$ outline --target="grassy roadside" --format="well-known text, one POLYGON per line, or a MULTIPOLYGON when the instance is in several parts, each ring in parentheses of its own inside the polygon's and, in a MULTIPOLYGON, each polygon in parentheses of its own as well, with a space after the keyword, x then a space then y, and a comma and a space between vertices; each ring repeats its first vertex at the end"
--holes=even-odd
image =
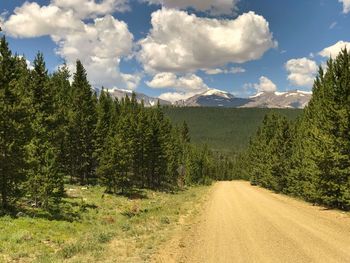
POLYGON ((188 190, 173 194, 149 191, 144 191, 129 197, 116 196, 103 194, 103 188, 97 187, 87 188, 72 186, 67 186, 68 197, 61 208, 63 212, 60 217, 53 219, 50 215, 40 211, 29 211, 14 219, 8 216, 0 217, 0 262, 146 262, 159 246, 169 239, 173 230, 181 218, 193 212, 197 204, 201 202, 209 191, 210 187, 204 186, 189 188, 188 190))

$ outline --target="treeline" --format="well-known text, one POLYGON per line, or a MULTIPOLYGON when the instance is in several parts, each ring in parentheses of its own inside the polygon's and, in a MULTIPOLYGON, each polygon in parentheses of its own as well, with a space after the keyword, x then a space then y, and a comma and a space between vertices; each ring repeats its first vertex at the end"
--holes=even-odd
POLYGON ((286 116, 288 120, 295 120, 298 116, 302 114, 302 110, 298 109, 278 109, 256 108, 233 108, 211 107, 164 107, 164 113, 171 118, 169 119, 174 123, 182 124, 184 120, 189 124, 192 142, 198 144, 205 142, 210 148, 223 153, 233 158, 235 154, 245 150, 248 146, 251 135, 252 136, 256 133, 265 115, 273 111, 286 116))
POLYGON ((164 115, 159 105, 154 108, 145 108, 142 103, 137 103, 135 95, 120 101, 113 99, 104 89, 98 97, 89 84, 86 72, 81 62, 77 60, 76 69, 71 82, 71 75, 65 65, 52 74, 48 74, 42 53, 38 53, 33 64, 33 69, 28 68, 25 58, 12 54, 5 37, 1 38, 0 45, 0 200, 0 207, 7 209, 15 204, 19 199, 33 206, 47 208, 59 203, 64 195, 66 182, 83 185, 90 184, 103 184, 109 192, 118 193, 138 187, 161 189, 171 189, 190 184, 198 184, 209 183, 226 163, 224 158, 219 158, 207 148, 199 148, 191 145, 188 128, 186 124, 181 127, 174 127, 164 115))
POLYGON ((248 150, 238 157, 235 168, 235 174, 250 180, 254 184, 276 191, 302 198, 313 203, 325 205, 329 207, 350 210, 350 55, 345 48, 336 59, 330 59, 327 63, 326 72, 321 67, 313 87, 313 97, 301 116, 294 122, 289 122, 285 117, 275 114, 269 114, 265 118, 255 137, 251 139, 248 150))

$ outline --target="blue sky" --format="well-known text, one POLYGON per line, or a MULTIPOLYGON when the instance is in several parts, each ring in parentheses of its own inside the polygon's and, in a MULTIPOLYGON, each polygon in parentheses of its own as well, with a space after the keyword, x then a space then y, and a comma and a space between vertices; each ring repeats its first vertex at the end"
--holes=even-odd
POLYGON ((330 55, 336 55, 341 48, 350 43, 350 1, 324 0, 283 1, 277 0, 199 0, 99 0, 76 0, 26 1, 0 0, 1 25, 14 52, 25 55, 28 60, 32 61, 37 51, 43 51, 49 70, 53 71, 66 60, 73 72, 75 59, 81 59, 86 67, 92 84, 97 87, 103 85, 109 88, 118 88, 131 89, 151 95, 173 100, 184 98, 212 87, 245 97, 260 91, 283 91, 295 89, 310 90, 318 65, 324 63, 330 55))

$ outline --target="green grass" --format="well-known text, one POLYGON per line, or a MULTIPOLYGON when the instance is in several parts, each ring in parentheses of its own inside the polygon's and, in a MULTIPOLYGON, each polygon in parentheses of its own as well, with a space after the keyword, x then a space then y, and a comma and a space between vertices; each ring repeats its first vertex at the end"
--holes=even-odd
POLYGON ((208 191, 209 187, 196 187, 174 194, 149 191, 143 191, 141 196, 136 194, 133 198, 103 194, 104 189, 99 187, 84 188, 73 186, 67 186, 69 197, 65 198, 60 219, 52 219, 52 215, 41 211, 28 211, 27 215, 15 219, 8 216, 0 217, 0 262, 146 262, 162 243, 168 240, 173 230, 181 217, 195 212, 197 207, 208 191))
POLYGON ((254 108, 248 109, 226 108, 210 108, 188 107, 183 108, 177 107, 173 108, 164 108, 165 113, 174 123, 181 124, 185 121, 187 122, 190 129, 190 134, 193 142, 197 144, 208 144, 208 146, 215 150, 229 152, 238 152, 246 148, 250 138, 257 130, 266 114, 272 111, 285 115, 288 119, 293 120, 302 113, 302 110, 288 109, 264 109, 254 108))

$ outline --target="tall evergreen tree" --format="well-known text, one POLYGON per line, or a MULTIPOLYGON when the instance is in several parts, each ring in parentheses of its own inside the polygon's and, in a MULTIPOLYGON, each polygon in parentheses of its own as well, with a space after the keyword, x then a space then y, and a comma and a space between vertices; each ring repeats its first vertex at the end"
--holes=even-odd
POLYGON ((49 78, 42 53, 38 53, 34 61, 34 68, 31 74, 30 96, 31 102, 30 112, 32 116, 31 121, 31 128, 32 134, 30 143, 27 146, 27 161, 29 165, 27 187, 28 193, 37 206, 40 204, 46 208, 50 205, 50 201, 58 202, 62 196, 64 191, 63 176, 59 168, 59 150, 54 143, 57 138, 57 130, 58 126, 57 115, 55 107, 53 89, 49 82, 49 78))
POLYGON ((95 166, 96 162, 94 157, 95 145, 94 143, 95 139, 96 117, 96 103, 93 92, 87 78, 87 73, 79 59, 76 64, 76 72, 74 73, 72 85, 72 114, 69 125, 69 141, 72 147, 69 155, 71 176, 76 178, 81 184, 87 184, 93 176, 95 172, 95 166))
POLYGON ((144 187, 146 183, 146 170, 147 150, 147 134, 149 134, 149 126, 147 122, 147 113, 144 107, 143 101, 142 101, 136 114, 135 119, 134 130, 135 138, 133 148, 133 171, 135 179, 139 184, 139 186, 144 187))
POLYGON ((113 101, 111 97, 108 92, 106 92, 103 88, 98 99, 97 108, 97 122, 95 132, 95 156, 98 161, 99 158, 104 151, 106 147, 111 131, 114 127, 113 126, 113 119, 115 115, 115 110, 113 101))
POLYGON ((300 197, 312 202, 342 209, 350 210, 350 91, 350 53, 345 49, 334 59, 330 59, 327 63, 327 70, 320 69, 314 83, 312 99, 304 110, 303 114, 293 125, 289 125, 286 120, 272 116, 266 117, 256 136, 252 139, 248 150, 238 162, 239 166, 238 171, 242 171, 251 178, 252 183, 275 190, 300 197))
POLYGON ((23 102, 24 96, 20 93, 21 89, 20 85, 28 76, 28 72, 26 67, 22 60, 13 56, 8 46, 5 36, 0 39, 0 188, 1 206, 6 209, 12 201, 17 195, 19 187, 19 183, 23 180, 24 174, 24 146, 26 142, 26 116, 23 102))
POLYGON ((72 91, 69 79, 70 77, 70 73, 67 66, 65 64, 59 68, 58 71, 54 72, 50 80, 50 85, 53 90, 54 94, 55 113, 57 117, 57 137, 54 142, 59 152, 59 160, 60 170, 65 174, 69 174, 70 172, 68 164, 69 162, 69 154, 71 146, 68 139, 69 129, 68 131, 70 118, 72 115, 72 91))
POLYGON ((330 59, 327 64, 327 71, 320 70, 319 75, 316 81, 313 89, 314 93, 309 106, 306 110, 303 121, 308 135, 305 141, 310 148, 310 154, 306 156, 313 169, 313 177, 317 178, 316 182, 317 192, 316 201, 332 207, 336 207, 344 209, 350 209, 350 186, 349 182, 350 166, 350 158, 349 154, 350 144, 349 140, 350 122, 350 110, 349 106, 350 86, 350 55, 346 49, 339 54, 335 60, 330 59))
POLYGON ((188 123, 187 125, 186 121, 184 121, 182 127, 181 133, 183 142, 188 143, 190 143, 190 137, 188 123))
POLYGON ((287 186, 287 178, 290 153, 289 149, 291 145, 290 127, 286 118, 273 113, 265 116, 264 120, 255 137, 251 139, 248 151, 240 160, 244 162, 244 168, 242 165, 240 171, 245 170, 244 173, 249 175, 252 183, 280 192, 284 191, 287 186))

